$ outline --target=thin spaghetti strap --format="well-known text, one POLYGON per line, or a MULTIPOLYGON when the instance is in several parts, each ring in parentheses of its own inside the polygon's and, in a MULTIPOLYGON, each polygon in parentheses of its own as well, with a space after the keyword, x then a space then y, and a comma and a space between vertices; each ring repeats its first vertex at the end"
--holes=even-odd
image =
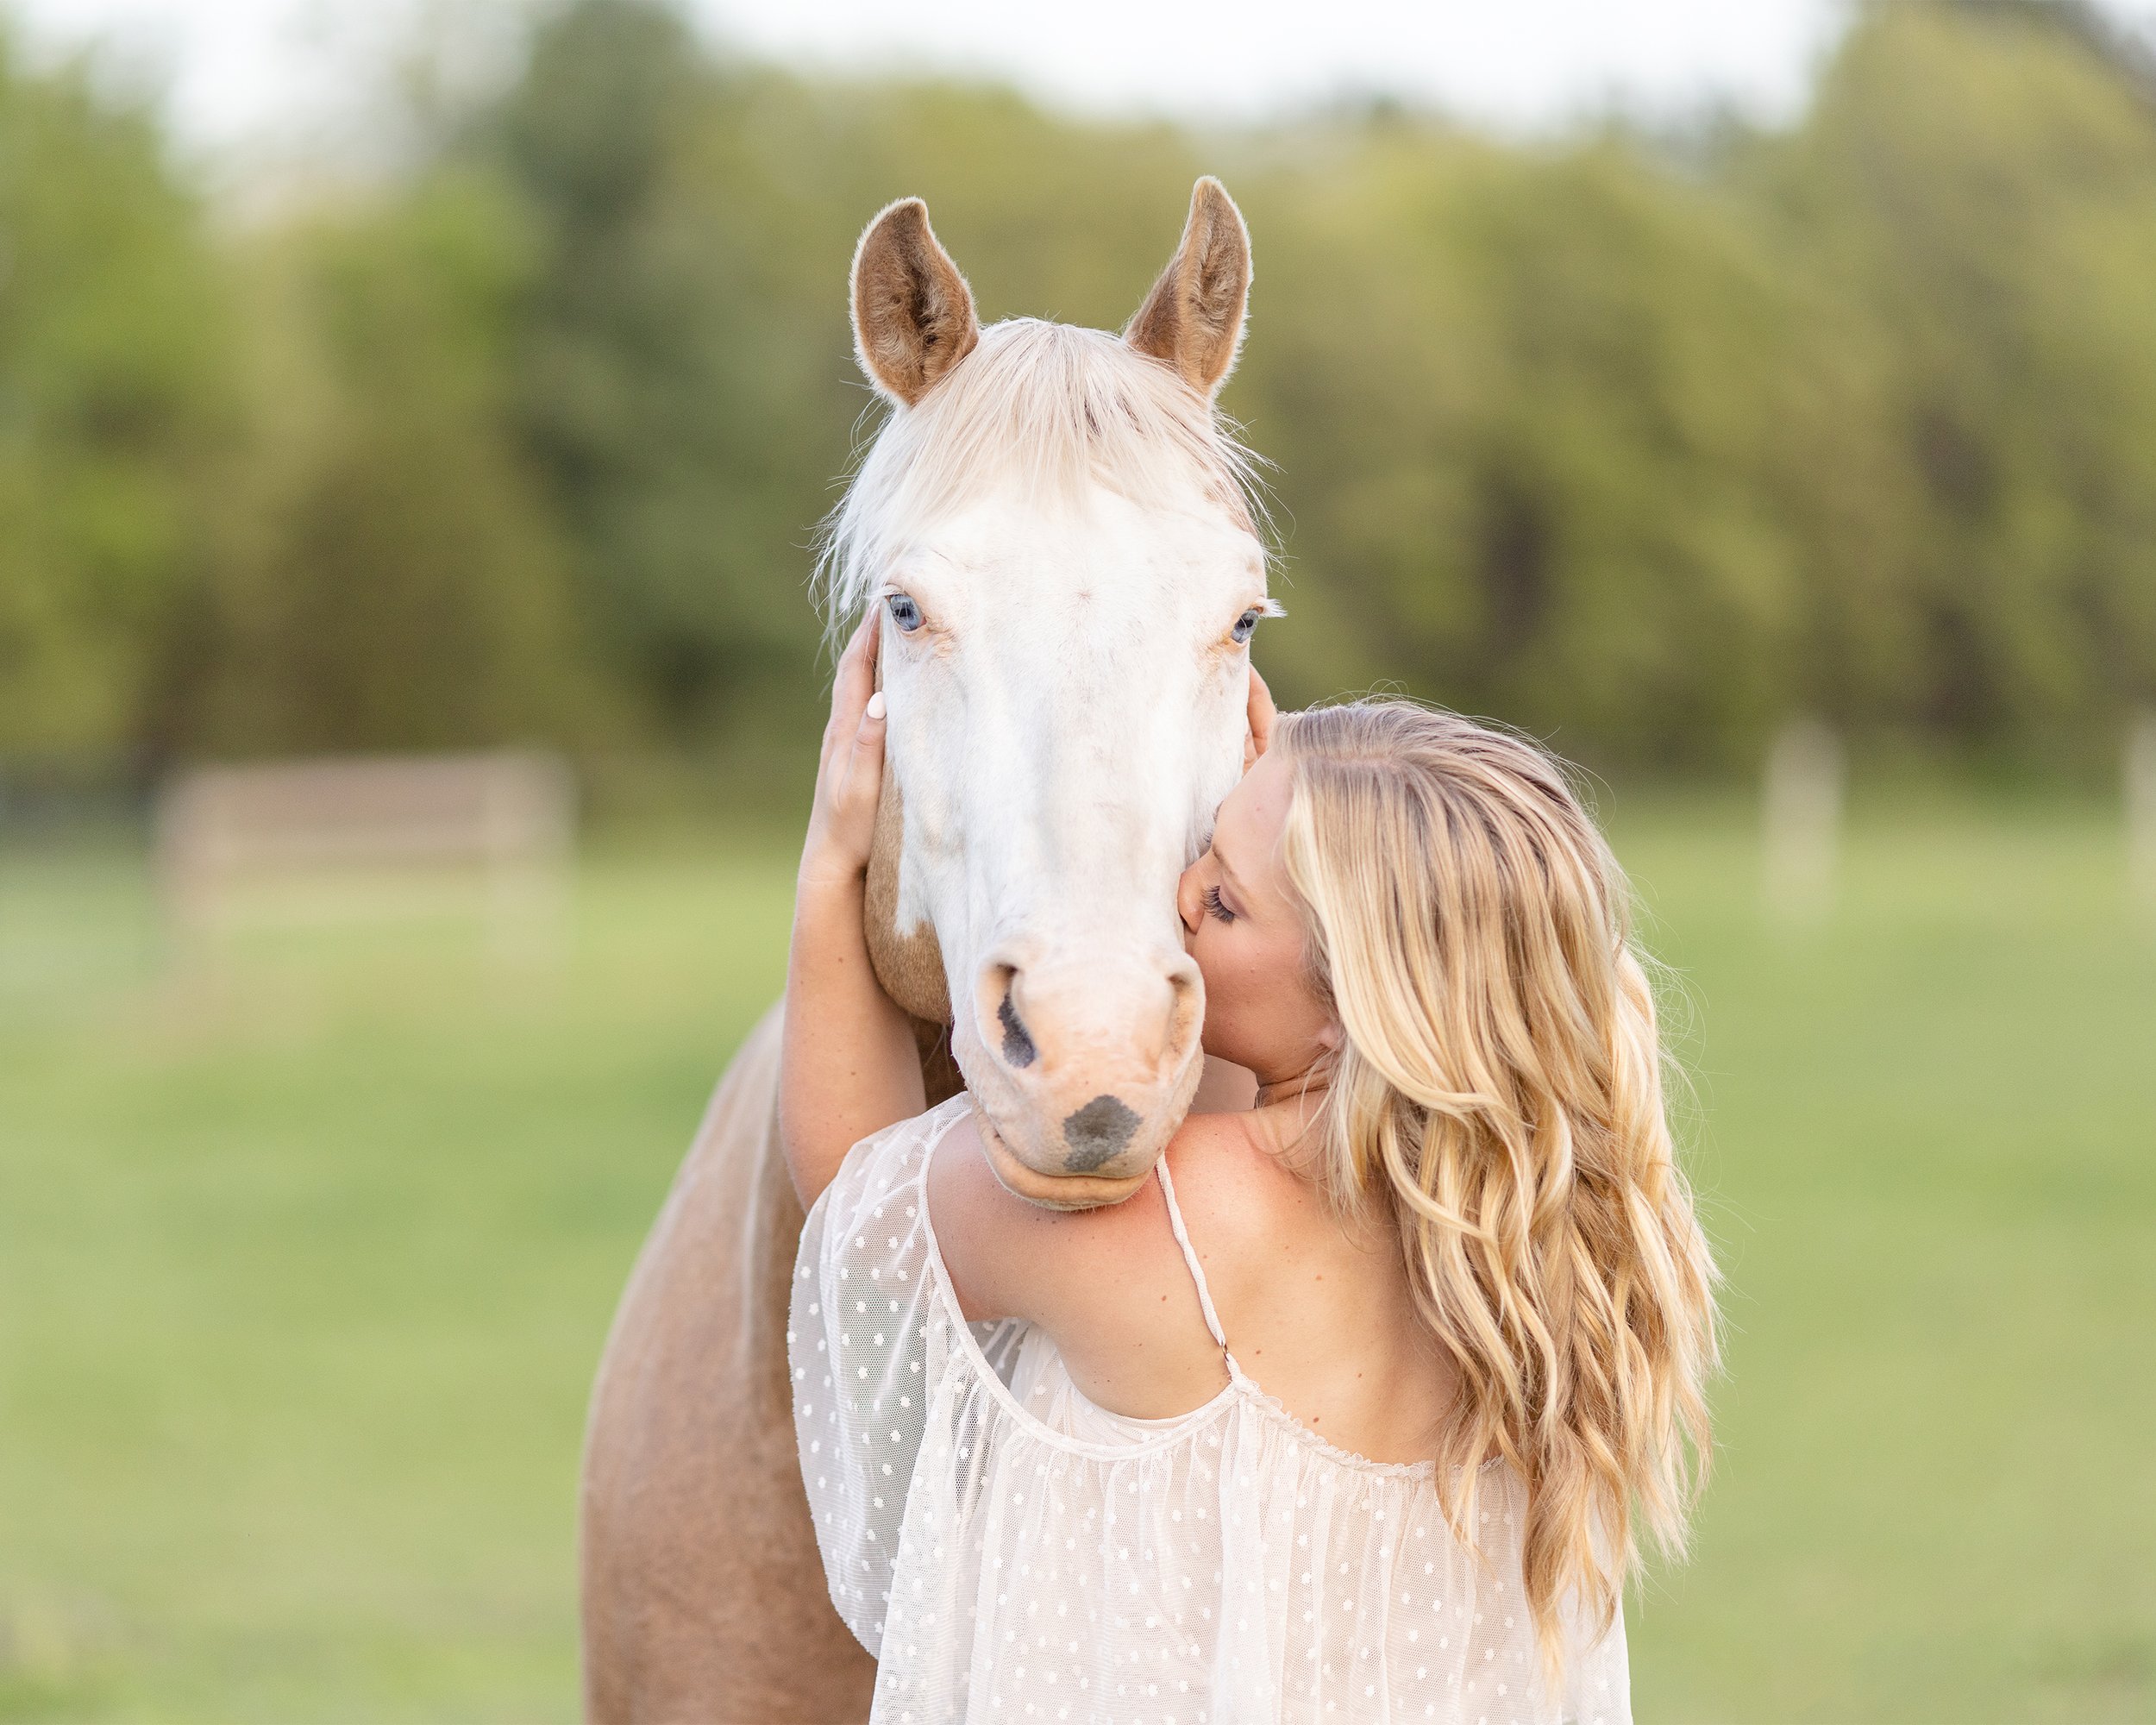
POLYGON ((1189 1238, 1181 1213, 1165 1155, 1156 1164, 1173 1233, 1192 1277, 1204 1320, 1214 1341, 1226 1352, 1227 1342, 1211 1296, 1206 1280, 1189 1238))

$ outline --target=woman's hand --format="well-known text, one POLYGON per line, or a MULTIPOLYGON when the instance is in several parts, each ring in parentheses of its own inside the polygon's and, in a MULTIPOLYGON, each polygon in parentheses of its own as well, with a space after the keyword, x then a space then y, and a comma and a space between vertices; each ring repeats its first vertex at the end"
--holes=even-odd
POLYGON ((864 877, 874 835, 882 776, 885 737, 883 696, 874 689, 878 615, 874 611, 855 634, 838 665, 796 895, 780 1056, 780 1119, 781 1145, 802 1203, 811 1205, 836 1175, 850 1147, 865 1137, 925 1107, 920 1063, 911 1021, 881 989, 863 932, 864 877))
POLYGON ((1246 773, 1269 748, 1276 715, 1276 712, 1267 684, 1253 663, 1249 668, 1249 687, 1247 701, 1247 729, 1244 756, 1244 769, 1246 773))
POLYGON ((886 730, 885 699, 874 686, 880 612, 873 608, 853 636, 838 664, 800 869, 803 882, 835 884, 856 881, 865 874, 873 841, 883 772, 886 730))

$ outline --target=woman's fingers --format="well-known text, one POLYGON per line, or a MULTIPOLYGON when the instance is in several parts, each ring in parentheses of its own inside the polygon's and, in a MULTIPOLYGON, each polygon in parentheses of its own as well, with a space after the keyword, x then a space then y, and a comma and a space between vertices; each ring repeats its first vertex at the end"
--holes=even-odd
POLYGON ((878 644, 877 613, 873 608, 856 627, 841 656, 835 672, 830 712, 820 754, 827 761, 835 747, 855 733, 861 713, 874 690, 876 649, 878 644))
POLYGON ((834 718, 843 714, 849 729, 856 720, 874 687, 873 653, 875 615, 872 611, 857 627, 841 657, 835 679, 833 694, 834 718))
POLYGON ((883 770, 887 711, 884 695, 878 690, 867 701, 840 762, 830 776, 828 824, 830 842, 853 868, 865 865, 873 844, 883 770))
POLYGON ((804 878, 837 879, 865 869, 873 844, 881 793, 887 727, 887 702, 882 692, 870 689, 856 711, 849 711, 843 693, 849 684, 842 677, 821 761, 803 858, 804 878))
POLYGON ((854 729, 854 767, 867 762, 882 771, 884 755, 884 692, 875 690, 861 711, 861 721, 854 729))
POLYGON ((879 790, 887 725, 887 701, 882 691, 874 692, 865 705, 856 731, 846 785, 849 795, 863 790, 879 790))
POLYGON ((1249 687, 1247 700, 1248 736, 1245 751, 1245 770, 1269 749, 1276 716, 1276 711, 1265 681, 1253 663, 1249 669, 1249 687))

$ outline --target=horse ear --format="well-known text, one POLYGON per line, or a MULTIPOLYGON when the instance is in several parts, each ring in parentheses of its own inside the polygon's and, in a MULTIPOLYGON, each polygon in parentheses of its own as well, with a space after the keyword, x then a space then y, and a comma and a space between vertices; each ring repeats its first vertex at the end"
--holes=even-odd
POLYGON ((876 387, 901 405, 911 405, 978 344, 979 330, 973 298, 966 282, 932 232, 924 201, 911 198, 891 204, 871 222, 860 241, 851 270, 851 309, 857 356, 863 371, 876 387))
POLYGON ((1124 333, 1125 341, 1138 350, 1168 363, 1193 387, 1209 398, 1216 392, 1233 367, 1243 330, 1251 269, 1249 233, 1237 207, 1218 180, 1208 175, 1197 180, 1180 248, 1124 333))

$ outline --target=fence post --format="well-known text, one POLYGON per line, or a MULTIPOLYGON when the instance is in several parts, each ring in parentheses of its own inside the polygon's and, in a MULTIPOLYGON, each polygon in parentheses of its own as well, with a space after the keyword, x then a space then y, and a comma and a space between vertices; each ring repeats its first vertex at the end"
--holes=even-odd
POLYGON ((2129 891, 2143 915, 2156 919, 2156 708, 2145 707, 2138 711, 2128 727, 2123 761, 2123 787, 2128 839, 2129 891))
POLYGON ((1833 905, 1843 812, 1845 773, 1842 747, 1834 733, 1817 719, 1804 718, 1788 721, 1777 731, 1768 755, 1763 794, 1764 885, 1769 912, 1785 922, 1814 922, 1823 919, 1833 905))
POLYGON ((570 880, 573 866, 575 788, 568 767, 558 758, 534 753, 501 755, 482 792, 480 816, 489 877, 489 938, 497 958, 524 963, 559 963, 566 954, 564 938, 572 916, 570 880))
POLYGON ((193 768, 168 781, 160 794, 157 830, 157 879, 176 953, 199 955, 249 889, 312 888, 318 896, 355 875, 422 882, 448 871, 473 871, 482 889, 492 950, 505 959, 549 962, 563 957, 573 853, 574 786, 566 762, 535 752, 332 758, 193 768))

